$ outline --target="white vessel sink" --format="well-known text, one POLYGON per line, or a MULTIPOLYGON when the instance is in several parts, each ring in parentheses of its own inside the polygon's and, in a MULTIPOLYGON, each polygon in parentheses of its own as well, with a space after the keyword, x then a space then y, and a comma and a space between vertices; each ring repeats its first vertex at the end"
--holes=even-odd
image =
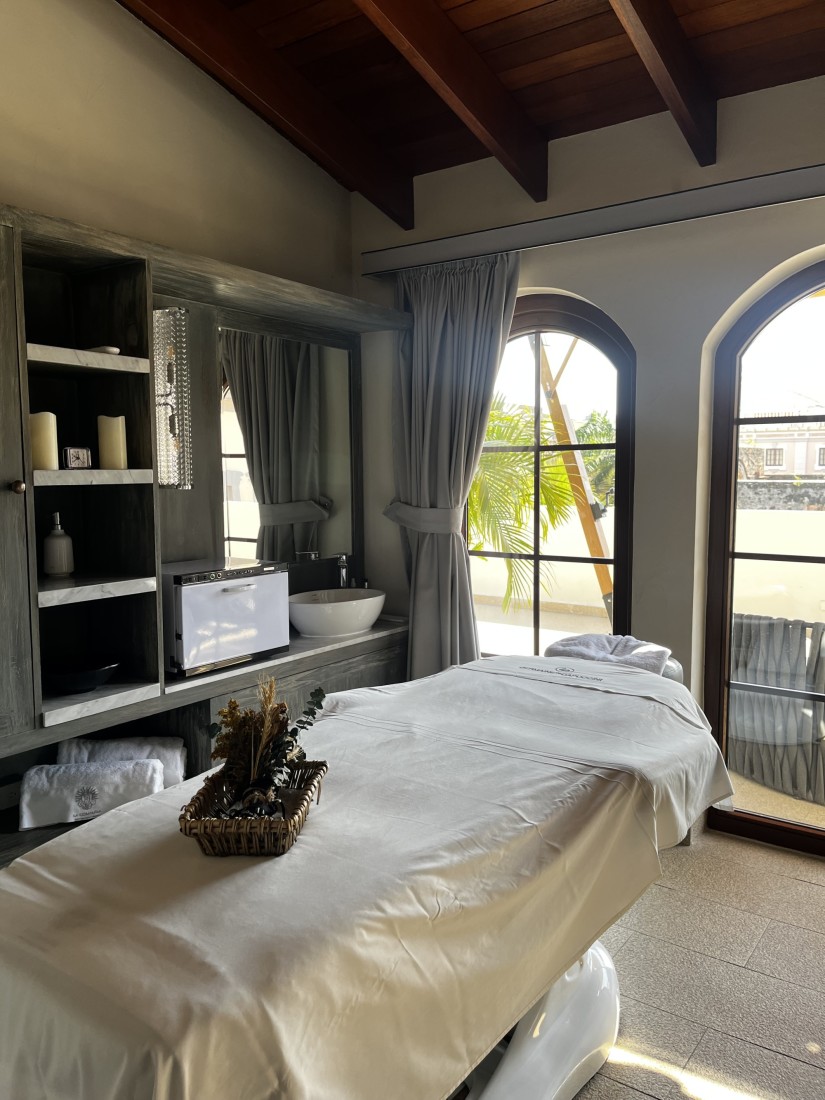
POLYGON ((385 592, 369 589, 326 589, 294 594, 289 597, 289 617, 293 626, 304 636, 332 638, 348 636, 366 631, 374 624, 384 606, 385 592))

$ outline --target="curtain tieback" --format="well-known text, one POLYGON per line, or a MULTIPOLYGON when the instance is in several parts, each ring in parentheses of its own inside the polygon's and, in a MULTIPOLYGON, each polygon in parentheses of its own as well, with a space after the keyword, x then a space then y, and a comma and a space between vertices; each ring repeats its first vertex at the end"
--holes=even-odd
POLYGON ((322 497, 321 503, 311 500, 304 500, 273 504, 263 504, 259 505, 260 515, 260 523, 262 527, 271 527, 289 524, 308 522, 314 522, 328 519, 331 502, 322 497))
POLYGON ((388 518, 399 525, 418 532, 440 534, 461 533, 463 518, 463 507, 453 508, 427 508, 414 506, 395 500, 388 505, 383 514, 388 518))

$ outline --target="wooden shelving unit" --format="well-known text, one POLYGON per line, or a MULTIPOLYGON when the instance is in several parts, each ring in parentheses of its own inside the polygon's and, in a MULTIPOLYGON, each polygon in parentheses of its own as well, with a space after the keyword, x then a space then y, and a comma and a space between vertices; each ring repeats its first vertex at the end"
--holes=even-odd
POLYGON ((29 412, 51 411, 57 419, 58 447, 89 447, 94 467, 89 469, 31 470, 30 520, 35 534, 37 631, 41 677, 40 724, 49 727, 158 697, 160 693, 158 563, 154 463, 152 439, 154 404, 151 389, 151 315, 146 262, 96 254, 70 253, 32 242, 30 247, 22 241, 26 368, 29 412), (73 542, 75 574, 67 578, 49 578, 42 571, 42 546, 56 511, 73 542), (99 415, 125 418, 128 470, 99 469, 97 419, 99 415), (59 673, 75 668, 94 669, 117 663, 116 677, 93 691, 55 696, 47 690, 59 673), (84 349, 111 346, 119 348, 123 354, 84 349))
POLYGON ((15 859, 33 850, 43 844, 69 831, 82 827, 84 822, 48 826, 18 832, 19 810, 16 808, 0 811, 0 868, 5 867, 15 859))
MULTIPOLYGON (((411 317, 384 307, 73 223, 3 206, 0 210, 0 360, 0 426, 4 478, 11 492, 0 494, 0 546, 5 580, 0 628, 0 650, 12 658, 0 664, 0 757, 36 752, 46 757, 62 737, 97 734, 127 722, 181 725, 200 744, 202 710, 209 727, 209 698, 216 684, 184 684, 168 699, 160 692, 159 562, 218 555, 223 548, 216 332, 223 326, 312 341, 348 352, 353 550, 363 558, 360 434, 361 399, 359 333, 409 328, 411 317), (155 474, 152 309, 183 306, 188 311, 192 356, 195 477, 191 491, 158 490, 155 474), (59 447, 89 447, 97 468, 97 415, 126 417, 127 471, 32 471, 27 414, 48 411, 56 415, 59 447), (123 678, 88 696, 44 699, 42 670, 54 672, 72 656, 88 667, 117 663, 123 678), (43 577, 42 547, 56 510, 74 545, 76 575, 66 581, 43 577), (121 349, 118 355, 84 350, 108 345, 121 349)), ((379 681, 358 655, 343 687, 379 681)), ((255 684, 250 670, 221 680, 221 691, 255 684)), ((306 654, 292 671, 316 682, 312 659, 306 654)), ((21 850, 40 842, 50 830, 21 835, 21 850)))

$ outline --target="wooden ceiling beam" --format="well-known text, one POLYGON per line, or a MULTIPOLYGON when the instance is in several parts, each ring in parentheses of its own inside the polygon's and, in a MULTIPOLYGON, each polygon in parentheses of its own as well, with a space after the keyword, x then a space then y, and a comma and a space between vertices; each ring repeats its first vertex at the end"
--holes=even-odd
POLYGON ((505 168, 536 202, 547 199, 547 140, 520 107, 483 59, 434 0, 355 0, 356 5, 398 50, 485 147, 505 168))
POLYGON ((360 193, 406 230, 413 227, 413 179, 297 71, 264 46, 253 32, 245 28, 237 15, 215 0, 118 0, 128 10, 233 93, 344 186, 360 193))
POLYGON ((610 0, 611 5, 700 165, 710 165, 716 162, 716 99, 690 45, 668 0, 610 0))

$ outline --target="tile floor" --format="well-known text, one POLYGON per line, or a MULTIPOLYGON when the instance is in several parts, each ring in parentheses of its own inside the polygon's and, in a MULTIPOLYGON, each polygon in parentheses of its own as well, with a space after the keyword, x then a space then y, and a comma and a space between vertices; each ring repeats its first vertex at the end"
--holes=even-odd
POLYGON ((825 1100, 825 860, 779 850, 729 836, 695 829, 693 847, 678 847, 662 854, 664 876, 602 939, 616 961, 623 1001, 619 1038, 606 1065, 578 1095, 577 1100, 682 1100, 825 1100))

